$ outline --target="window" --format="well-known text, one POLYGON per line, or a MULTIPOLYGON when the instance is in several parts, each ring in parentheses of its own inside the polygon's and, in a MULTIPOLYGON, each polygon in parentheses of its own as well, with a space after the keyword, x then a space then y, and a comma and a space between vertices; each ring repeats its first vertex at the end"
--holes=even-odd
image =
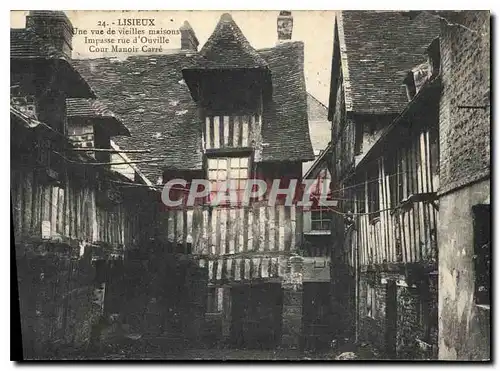
POLYGON ((475 288, 475 303, 481 305, 490 305, 490 288, 491 284, 490 269, 491 224, 490 213, 490 205, 486 204, 481 204, 473 206, 473 222, 474 244, 475 288))
POLYGON ((366 302, 367 316, 372 318, 376 318, 376 300, 375 287, 370 284, 367 284, 367 291, 366 302))
POLYGON ((208 178, 211 184, 211 192, 210 199, 212 200, 216 199, 218 191, 227 187, 226 191, 226 195, 236 194, 238 204, 242 201, 249 174, 249 159, 246 157, 241 158, 237 157, 231 157, 227 158, 208 158, 208 178))
POLYGON ((319 206, 312 210, 311 211, 311 229, 318 231, 329 231, 331 226, 331 212, 325 207, 319 206))

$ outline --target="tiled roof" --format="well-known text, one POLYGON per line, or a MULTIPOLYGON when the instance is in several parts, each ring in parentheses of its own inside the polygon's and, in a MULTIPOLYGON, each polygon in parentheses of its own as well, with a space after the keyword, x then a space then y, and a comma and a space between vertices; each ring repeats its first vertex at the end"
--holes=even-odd
POLYGON ((263 161, 301 161, 314 159, 309 133, 307 110, 307 96, 304 72, 304 44, 300 42, 287 42, 268 49, 260 50, 259 54, 267 61, 271 72, 273 88, 272 97, 268 110, 264 114, 264 121, 262 129, 263 145, 263 161))
MULTIPOLYGON (((151 153, 129 157, 134 159, 163 158, 161 166, 145 163, 138 164, 139 168, 154 182, 162 175, 162 168, 182 170, 198 170, 202 168, 202 129, 197 107, 183 78, 182 70, 191 67, 199 60, 200 56, 180 53, 165 55, 136 56, 121 60, 105 58, 77 60, 75 64, 77 68, 95 90, 100 100, 127 123, 132 136, 116 138, 115 142, 121 147, 131 149, 149 149, 151 153)), ((307 100, 303 67, 304 47, 302 42, 293 42, 258 51, 259 57, 267 63, 271 72, 273 89, 264 116, 262 131, 263 142, 262 161, 300 161, 314 159, 309 136, 307 116, 307 100)))
POLYGON ((196 67, 212 69, 217 68, 265 68, 268 64, 250 44, 232 18, 230 14, 224 13, 221 17, 215 29, 198 54, 202 57, 197 63, 196 67))
POLYGON ((32 31, 28 29, 11 29, 10 59, 27 58, 63 59, 67 61, 67 59, 64 53, 56 48, 45 42, 37 35, 32 31))
POLYGON ((344 67, 344 83, 346 94, 346 103, 349 110, 358 113, 391 113, 401 111, 408 101, 402 82, 407 72, 417 64, 425 60, 424 54, 428 45, 439 33, 439 18, 423 13, 413 19, 395 11, 342 11, 338 21, 339 29, 340 45, 344 67))
MULTIPOLYGON (((10 29, 10 48, 11 72, 16 70, 25 68, 27 65, 32 67, 34 63, 57 63, 56 70, 65 77, 59 80, 60 84, 60 88, 63 88, 69 96, 74 97, 85 98, 94 97, 94 93, 87 83, 73 67, 72 62, 63 52, 45 41, 30 29, 10 29)), ((47 75, 46 78, 51 78, 47 75)))
POLYGON ((91 118, 104 119, 109 123, 110 132, 116 135, 123 135, 130 136, 130 133, 127 127, 123 124, 122 120, 115 115, 105 104, 95 99, 83 99, 71 98, 66 100, 67 117, 91 118))

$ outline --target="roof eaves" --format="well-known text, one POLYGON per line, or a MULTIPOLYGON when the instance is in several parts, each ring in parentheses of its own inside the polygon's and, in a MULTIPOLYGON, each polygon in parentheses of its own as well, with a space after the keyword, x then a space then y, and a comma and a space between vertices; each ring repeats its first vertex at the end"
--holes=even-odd
POLYGON ((348 54, 345 39, 342 11, 338 13, 338 30, 340 51, 343 82, 344 96, 346 111, 353 111, 353 103, 351 91, 351 85, 349 69, 348 54))
POLYGON ((156 190, 153 186, 153 184, 139 169, 134 163, 130 163, 131 161, 129 157, 124 153, 123 152, 119 152, 120 151, 120 147, 112 140, 110 140, 110 144, 112 149, 118 152, 119 155, 124 159, 124 162, 127 162, 130 167, 132 168, 145 184, 151 187, 150 189, 152 190, 156 190))
POLYGON ((364 165, 370 156, 379 146, 383 144, 388 135, 393 131, 408 114, 411 110, 415 108, 427 94, 435 88, 439 87, 441 83, 441 75, 437 75, 437 76, 428 81, 423 85, 421 89, 405 107, 389 126, 384 129, 380 136, 371 147, 369 150, 356 166, 356 169, 364 165))
POLYGON ((331 143, 328 144, 328 145, 320 156, 316 159, 307 172, 303 175, 303 179, 307 179, 316 168, 317 167, 321 164, 327 155, 330 154, 333 147, 331 143))

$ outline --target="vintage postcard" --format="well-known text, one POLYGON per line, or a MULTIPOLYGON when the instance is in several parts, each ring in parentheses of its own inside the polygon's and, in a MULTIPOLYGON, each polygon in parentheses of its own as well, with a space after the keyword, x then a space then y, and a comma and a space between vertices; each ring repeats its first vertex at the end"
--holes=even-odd
POLYGON ((23 339, 17 342, 19 360, 438 360, 487 361, 491 359, 490 69, 490 11, 53 11, 11 11, 10 50, 10 180, 14 270, 11 284, 20 301, 11 320, 23 339))

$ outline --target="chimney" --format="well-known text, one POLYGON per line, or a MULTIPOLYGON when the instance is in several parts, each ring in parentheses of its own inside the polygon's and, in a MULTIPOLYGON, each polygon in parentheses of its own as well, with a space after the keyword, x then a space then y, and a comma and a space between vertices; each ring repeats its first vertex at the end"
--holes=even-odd
POLYGON ((198 48, 199 42, 192 27, 191 26, 188 21, 185 21, 183 25, 180 27, 181 37, 181 50, 197 52, 198 48))
POLYGON ((36 10, 30 12, 26 19, 26 29, 30 30, 47 43, 66 55, 69 58, 71 58, 72 52, 72 47, 73 27, 69 19, 63 11, 52 11, 36 10))
POLYGON ((285 42, 291 40, 293 27, 293 18, 290 11, 280 11, 279 15, 277 19, 277 23, 278 43, 285 42))

